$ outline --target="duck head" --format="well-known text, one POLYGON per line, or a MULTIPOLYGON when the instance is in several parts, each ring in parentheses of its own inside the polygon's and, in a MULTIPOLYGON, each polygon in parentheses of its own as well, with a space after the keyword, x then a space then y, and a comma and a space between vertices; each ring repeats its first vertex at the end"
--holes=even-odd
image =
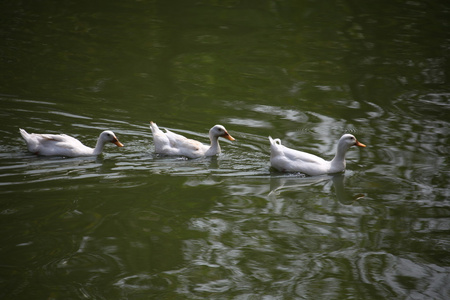
POLYGON ((119 147, 123 147, 123 145, 117 138, 113 132, 108 130, 109 131, 103 131, 100 135, 99 141, 100 140, 104 142, 104 143, 109 142, 116 144, 119 147))
POLYGON ((367 146, 361 143, 351 134, 344 134, 340 139, 338 143, 339 146, 337 147, 344 147, 342 148, 348 149, 353 146, 364 147, 366 147, 367 146))
POLYGON ((209 134, 210 138, 214 138, 223 137, 231 141, 233 141, 235 140, 227 131, 224 126, 220 125, 215 125, 210 129, 209 134))

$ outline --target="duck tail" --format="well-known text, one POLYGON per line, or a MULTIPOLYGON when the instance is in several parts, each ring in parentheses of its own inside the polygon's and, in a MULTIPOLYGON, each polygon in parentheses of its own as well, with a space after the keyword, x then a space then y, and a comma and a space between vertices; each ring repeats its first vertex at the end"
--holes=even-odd
POLYGON ((29 134, 23 129, 19 128, 19 131, 22 137, 26 140, 29 136, 29 134))
POLYGON ((157 124, 152 121, 150 121, 150 128, 153 134, 154 133, 160 131, 159 126, 158 128, 157 124))
POLYGON ((279 138, 275 139, 274 140, 271 136, 267 137, 269 138, 270 143, 272 146, 281 145, 281 140, 279 138))
POLYGON ((283 149, 281 144, 281 140, 277 138, 278 139, 273 139, 273 138, 269 136, 271 154, 271 159, 272 161, 272 157, 284 156, 283 149))

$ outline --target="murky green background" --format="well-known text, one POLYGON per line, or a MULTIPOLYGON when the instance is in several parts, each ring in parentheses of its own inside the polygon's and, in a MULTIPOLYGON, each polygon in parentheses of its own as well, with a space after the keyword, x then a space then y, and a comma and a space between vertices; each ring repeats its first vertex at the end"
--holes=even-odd
POLYGON ((450 43, 450 3, 446 1, 351 1, 263 0, 259 1, 168 0, 132 1, 8 0, 0 2, 0 299, 450 299, 450 201, 449 197, 450 43), (349 151, 346 171, 344 175, 309 177, 270 171, 268 135, 282 139, 285 145, 331 158, 338 138, 348 131, 369 147, 349 151), (222 156, 193 160, 155 157, 148 121, 206 142, 208 129, 217 123, 225 125, 236 142, 221 141, 222 156), (47 158, 30 155, 18 132, 19 126, 31 132, 71 134, 92 147, 101 130, 112 129, 126 147, 107 146, 103 155, 96 158, 47 158))

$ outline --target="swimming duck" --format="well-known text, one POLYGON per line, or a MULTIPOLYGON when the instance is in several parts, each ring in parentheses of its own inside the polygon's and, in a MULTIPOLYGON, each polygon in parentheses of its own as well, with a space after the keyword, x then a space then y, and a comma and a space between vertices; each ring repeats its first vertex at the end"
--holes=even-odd
POLYGON ((231 141, 235 140, 227 131, 223 125, 216 125, 211 128, 209 132, 209 137, 211 142, 210 146, 202 144, 201 142, 191 139, 189 139, 181 135, 172 132, 167 129, 164 131, 160 130, 156 123, 150 121, 150 128, 152 132, 155 148, 155 152, 159 154, 171 156, 184 156, 188 158, 197 158, 205 156, 213 156, 219 154, 221 150, 218 140, 219 137, 223 137, 231 141))
POLYGON ((298 172, 313 176, 318 175, 334 173, 338 173, 344 171, 346 166, 345 155, 348 149, 353 146, 366 147, 365 145, 361 143, 351 134, 344 134, 339 140, 335 157, 331 161, 327 161, 315 155, 288 148, 282 145, 280 139, 273 139, 269 136, 271 152, 270 162, 272 167, 282 172, 298 172))
POLYGON ((98 138, 95 148, 91 148, 84 145, 78 140, 65 134, 43 134, 27 133, 24 129, 20 129, 20 133, 26 142, 29 150, 31 152, 38 155, 51 156, 63 156, 70 157, 87 156, 100 155, 106 142, 110 142, 115 144, 119 147, 123 147, 123 146, 112 131, 103 131, 98 138))

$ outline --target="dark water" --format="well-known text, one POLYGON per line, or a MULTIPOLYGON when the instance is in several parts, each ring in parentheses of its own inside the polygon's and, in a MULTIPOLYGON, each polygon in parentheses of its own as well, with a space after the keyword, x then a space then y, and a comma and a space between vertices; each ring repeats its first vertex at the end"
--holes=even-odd
POLYGON ((0 299, 450 299, 450 272, 449 127, 450 105, 449 65, 450 45, 450 5, 443 1, 126 1, 115 3, 104 1, 5 1, 0 4, 0 196, 0 299), (348 131, 369 147, 348 151, 346 173, 332 176, 305 177, 299 174, 280 174, 270 169, 268 135, 281 139, 288 146, 329 158, 333 157, 337 139, 348 131), (156 157, 148 121, 205 142, 211 125, 224 124, 236 142, 221 141, 223 153, 217 157, 192 160, 156 157), (40 133, 67 133, 92 147, 101 130, 112 129, 125 147, 106 146, 103 156, 83 158, 39 157, 29 154, 17 128, 40 133))

